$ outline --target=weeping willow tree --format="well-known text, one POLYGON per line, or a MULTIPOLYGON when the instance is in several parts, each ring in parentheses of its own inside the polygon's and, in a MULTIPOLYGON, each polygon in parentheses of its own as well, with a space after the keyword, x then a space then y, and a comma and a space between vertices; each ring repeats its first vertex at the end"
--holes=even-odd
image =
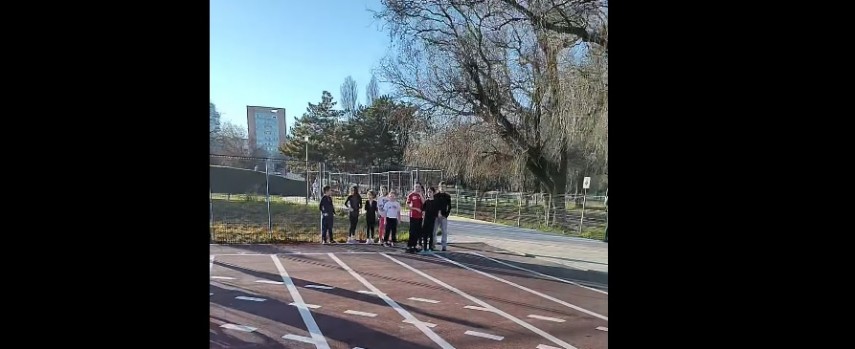
MULTIPOLYGON (((489 183, 489 178, 507 181, 516 165, 522 167, 540 189, 555 198, 578 186, 579 178, 586 175, 607 173, 607 85, 607 2, 603 1, 499 0, 382 0, 383 10, 376 14, 387 25, 394 43, 394 54, 383 60, 381 67, 384 79, 395 87, 399 95, 419 107, 422 115, 430 115, 437 131, 411 144, 419 158, 443 165, 451 172, 481 183, 489 183)), ((551 200, 548 205, 563 208, 564 200, 551 200)))

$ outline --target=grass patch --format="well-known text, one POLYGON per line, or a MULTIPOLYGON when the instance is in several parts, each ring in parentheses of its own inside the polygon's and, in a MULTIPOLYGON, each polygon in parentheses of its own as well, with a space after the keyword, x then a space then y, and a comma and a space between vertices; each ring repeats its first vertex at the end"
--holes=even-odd
MULTIPOLYGON (((320 213, 316 205, 309 205, 280 201, 271 201, 270 206, 270 223, 273 231, 268 231, 268 222, 267 205, 263 196, 259 197, 245 195, 227 200, 215 198, 212 202, 213 210, 213 223, 211 227, 211 237, 213 243, 231 244, 320 242, 320 213)), ((337 213, 333 226, 333 237, 338 242, 346 242, 349 223, 346 214, 343 210, 339 211, 337 206, 337 213)), ((366 225, 364 214, 357 225, 357 236, 364 240, 366 225)), ((402 242, 409 238, 405 225, 399 225, 398 241, 402 242)))

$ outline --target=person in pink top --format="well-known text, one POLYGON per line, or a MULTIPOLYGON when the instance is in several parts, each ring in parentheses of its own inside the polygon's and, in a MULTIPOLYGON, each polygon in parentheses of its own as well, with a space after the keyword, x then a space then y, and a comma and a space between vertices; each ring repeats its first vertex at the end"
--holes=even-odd
POLYGON ((414 186, 414 190, 407 197, 407 205, 410 210, 409 215, 409 235, 407 252, 414 253, 416 252, 416 246, 420 239, 420 235, 422 230, 422 225, 423 215, 422 211, 424 200, 422 185, 417 182, 414 186))

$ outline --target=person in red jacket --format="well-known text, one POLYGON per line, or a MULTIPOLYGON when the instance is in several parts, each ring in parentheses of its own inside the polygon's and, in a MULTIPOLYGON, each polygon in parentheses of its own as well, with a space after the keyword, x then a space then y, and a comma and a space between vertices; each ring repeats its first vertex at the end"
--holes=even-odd
POLYGON ((408 194, 406 203, 410 211, 409 214, 409 235, 407 253, 416 253, 416 246, 420 239, 420 235, 422 230, 423 217, 422 210, 424 199, 422 184, 417 182, 414 186, 414 190, 409 194, 408 194))

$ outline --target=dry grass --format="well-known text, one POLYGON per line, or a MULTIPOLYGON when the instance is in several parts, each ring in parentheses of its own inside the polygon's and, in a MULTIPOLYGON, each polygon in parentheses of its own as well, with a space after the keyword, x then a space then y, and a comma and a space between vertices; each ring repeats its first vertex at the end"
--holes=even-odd
MULTIPOLYGON (((320 242, 320 213, 316 205, 306 205, 280 201, 274 201, 270 203, 272 233, 268 231, 268 224, 267 205, 263 197, 243 196, 238 200, 213 199, 213 223, 211 229, 212 243, 278 243, 320 242)), ((349 226, 349 222, 343 209, 337 213, 333 227, 333 235, 336 241, 345 243, 349 226)), ((364 240, 366 226, 364 214, 357 225, 357 236, 364 240)), ((398 241, 405 241, 410 235, 399 225, 398 241)))

